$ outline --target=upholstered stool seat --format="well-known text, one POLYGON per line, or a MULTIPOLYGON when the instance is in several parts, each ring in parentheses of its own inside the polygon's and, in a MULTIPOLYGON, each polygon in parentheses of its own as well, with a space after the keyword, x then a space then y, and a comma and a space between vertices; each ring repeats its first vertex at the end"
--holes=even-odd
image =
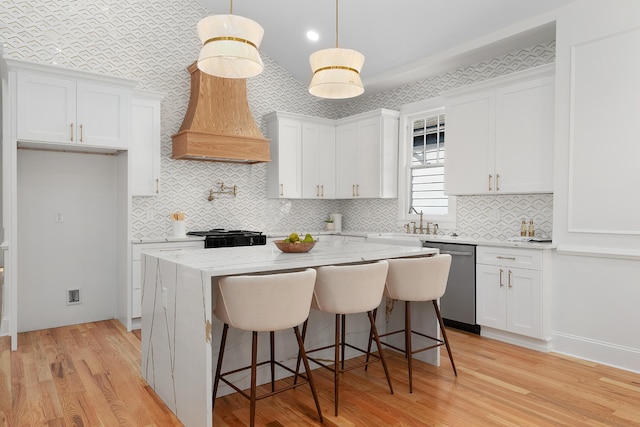
MULTIPOLYGON (((382 337, 400 333, 404 333, 405 339, 405 349, 399 348, 387 343, 382 344, 404 353, 408 363, 409 391, 412 392, 412 356, 419 352, 445 345, 449 356, 454 373, 457 377, 457 373, 438 304, 438 300, 444 295, 447 283, 451 262, 451 254, 439 254, 432 257, 408 258, 388 260, 389 268, 385 290, 385 296, 394 300, 405 301, 405 329, 391 332, 380 335, 382 337), (434 337, 412 330, 411 319, 411 302, 428 302, 432 302, 442 335, 442 339, 434 337), (431 340, 435 344, 417 349, 413 349, 412 333, 431 340)), ((369 349, 372 343, 373 337, 369 338, 369 349)))
MULTIPOLYGON (((309 359, 334 373, 334 397, 335 415, 338 416, 339 398, 339 374, 381 360, 390 391, 393 394, 393 388, 382 350, 377 356, 373 355, 374 359, 361 363, 351 365, 345 369, 345 346, 364 353, 368 352, 345 342, 345 322, 347 314, 367 313, 369 318, 371 334, 380 347, 377 331, 372 311, 377 308, 382 299, 388 266, 387 261, 379 261, 374 263, 338 266, 326 266, 318 268, 312 304, 312 308, 328 313, 335 314, 335 335, 334 344, 306 351, 308 354, 334 347, 334 365, 328 365, 316 358, 309 356, 309 359)), ((303 340, 306 333, 307 321, 303 328, 303 340)))
POLYGON ((320 421, 323 419, 315 386, 298 326, 306 321, 309 315, 316 274, 315 269, 307 269, 303 271, 264 275, 229 276, 219 279, 216 306, 213 314, 224 323, 213 390, 213 404, 214 406, 220 379, 250 401, 250 425, 254 426, 255 421, 256 400, 309 383, 320 421), (251 365, 223 373, 221 373, 227 334, 229 326, 239 329, 252 332, 251 365), (304 363, 306 373, 303 377, 296 371, 275 360, 274 332, 290 328, 294 329, 300 357, 304 363), (258 367, 269 363, 271 370, 271 392, 257 397, 256 373, 258 367), (249 395, 224 377, 247 369, 251 369, 251 385, 249 395), (258 363, 257 356, 258 332, 270 332, 270 360, 258 363), (294 374, 296 382, 275 391, 275 369, 276 365, 294 374), (297 382, 299 375, 305 381, 297 382))

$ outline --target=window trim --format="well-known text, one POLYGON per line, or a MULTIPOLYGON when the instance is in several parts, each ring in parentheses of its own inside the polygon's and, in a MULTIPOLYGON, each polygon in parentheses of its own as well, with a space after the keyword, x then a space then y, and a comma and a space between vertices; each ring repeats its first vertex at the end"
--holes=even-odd
MULTIPOLYGON (((416 214, 409 214, 409 204, 410 198, 409 191, 411 183, 411 171, 410 164, 412 152, 407 141, 410 134, 413 135, 413 132, 409 133, 409 128, 414 120, 426 116, 446 113, 442 96, 429 99, 405 105, 401 108, 399 136, 398 177, 398 226, 401 227, 407 223, 413 221, 418 221, 420 217, 416 214)), ((452 229, 456 229, 456 201, 455 196, 449 196, 449 207, 447 215, 423 215, 423 221, 434 222, 438 224, 440 230, 452 229)))

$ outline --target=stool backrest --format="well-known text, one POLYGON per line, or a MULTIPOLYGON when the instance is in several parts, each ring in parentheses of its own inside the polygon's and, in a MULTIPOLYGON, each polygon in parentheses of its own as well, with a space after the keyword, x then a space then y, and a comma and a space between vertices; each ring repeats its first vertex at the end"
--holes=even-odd
POLYGON ((385 295, 393 299, 408 301, 428 301, 437 299, 443 296, 445 292, 451 263, 451 255, 447 254, 439 254, 431 257, 427 257, 396 259, 388 260, 389 264, 389 269, 385 291, 385 295))
POLYGON ((314 292, 312 307, 325 312, 340 314, 360 313, 372 310, 379 305, 383 295, 388 266, 385 260, 373 263, 363 264, 319 267, 314 292))
POLYGON ((301 324, 308 318, 316 276, 316 271, 311 268, 304 271, 263 275, 248 275, 223 277, 218 280, 217 302, 213 313, 222 321, 236 328, 249 331, 275 331, 290 328, 301 324))

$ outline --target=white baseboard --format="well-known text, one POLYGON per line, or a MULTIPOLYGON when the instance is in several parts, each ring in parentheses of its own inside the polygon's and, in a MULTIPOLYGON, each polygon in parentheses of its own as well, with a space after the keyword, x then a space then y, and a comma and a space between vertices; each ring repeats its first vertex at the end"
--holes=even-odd
POLYGON ((586 360, 638 373, 640 373, 640 349, 622 346, 605 342, 558 332, 552 332, 553 340, 553 351, 586 360))
POLYGON ((483 326, 481 328, 481 336, 497 340, 538 351, 545 352, 551 352, 551 342, 533 338, 532 338, 483 326))
POLYGON ((3 317, 1 321, 0 330, 0 336, 10 335, 9 330, 9 318, 7 317, 3 317))

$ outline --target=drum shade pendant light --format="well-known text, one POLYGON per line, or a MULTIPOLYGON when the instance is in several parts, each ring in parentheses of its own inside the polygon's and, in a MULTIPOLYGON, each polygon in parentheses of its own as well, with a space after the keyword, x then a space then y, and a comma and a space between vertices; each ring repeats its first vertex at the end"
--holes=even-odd
POLYGON ((233 9, 233 0, 230 0, 230 15, 214 15, 203 18, 197 25, 197 30, 202 46, 197 63, 198 68, 204 73, 224 78, 246 78, 255 76, 261 73, 264 68, 258 49, 265 31, 256 21, 240 16, 232 15, 233 9))
POLYGON ((338 48, 338 0, 336 0, 336 47, 317 51, 310 55, 310 63, 313 73, 312 79, 309 88, 309 92, 313 95, 321 98, 334 99, 340 99, 351 98, 360 95, 365 91, 359 74, 365 59, 363 54, 354 50, 338 48))

